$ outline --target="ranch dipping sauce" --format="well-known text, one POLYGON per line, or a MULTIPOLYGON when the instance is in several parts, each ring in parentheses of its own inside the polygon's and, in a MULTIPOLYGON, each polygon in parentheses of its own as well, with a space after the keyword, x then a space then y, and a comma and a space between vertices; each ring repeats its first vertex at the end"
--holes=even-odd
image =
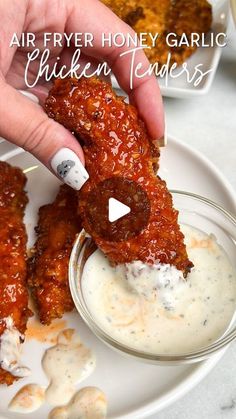
POLYGON ((54 408, 50 413, 48 419, 105 419, 107 414, 107 401, 104 393, 99 389, 95 387, 84 387, 77 392, 70 401, 67 405, 62 406, 54 408))
POLYGON ((30 369, 25 366, 21 365, 20 359, 20 355, 21 343, 24 342, 24 336, 15 328, 13 320, 11 316, 8 317, 1 320, 5 321, 6 327, 3 333, 0 337, 0 367, 5 370, 9 372, 16 377, 28 377, 31 373, 30 369))
POLYGON ((236 273, 222 247, 218 245, 215 238, 187 225, 182 225, 189 258, 194 262, 194 267, 185 280, 182 273, 173 266, 161 264, 152 265, 146 265, 139 261, 124 265, 120 265, 115 268, 110 266, 109 262, 99 250, 95 251, 85 263, 82 279, 82 293, 88 309, 102 330, 121 343, 137 350, 158 354, 179 354, 197 350, 212 343, 225 333, 231 322, 235 312, 236 302, 236 273))

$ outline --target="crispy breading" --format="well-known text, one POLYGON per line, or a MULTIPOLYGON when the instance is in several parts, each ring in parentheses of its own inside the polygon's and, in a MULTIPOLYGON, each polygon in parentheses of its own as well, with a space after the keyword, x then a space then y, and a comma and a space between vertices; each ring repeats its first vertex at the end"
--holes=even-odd
MULTIPOLYGON (((57 79, 46 101, 45 108, 49 116, 52 117, 74 133, 84 143, 83 147, 89 178, 82 188, 79 201, 79 210, 85 230, 92 236, 96 243, 107 256, 112 263, 123 263, 138 260, 148 263, 160 262, 173 264, 186 275, 193 265, 188 258, 184 241, 184 237, 177 222, 178 212, 172 207, 172 197, 166 186, 165 182, 155 175, 153 168, 153 155, 150 145, 151 141, 147 133, 144 123, 139 119, 136 109, 124 102, 124 98, 117 96, 109 84, 94 77, 89 79, 57 79), (151 205, 150 216, 147 226, 139 235, 131 239, 118 242, 110 242, 97 234, 93 225, 89 223, 86 213, 86 206, 89 194, 98 183, 112 177, 119 177, 136 182, 147 195, 151 205)), ((130 225, 124 226, 128 232, 130 225)), ((157 160, 158 152, 154 159, 157 160)))
MULTIPOLYGON (((11 317, 15 327, 20 333, 24 334, 28 318, 32 314, 28 307, 28 294, 26 286, 27 259, 26 250, 27 239, 26 230, 23 221, 25 207, 28 201, 24 188, 26 183, 26 178, 21 169, 11 166, 5 162, 0 162, 0 262, 0 341, 6 327, 6 318, 11 317)), ((0 384, 12 384, 17 378, 0 367, 0 384)))
POLYGON ((207 0, 161 0, 157 1, 149 0, 102 0, 104 4, 111 8, 113 12, 132 27, 138 34, 142 33, 158 33, 159 35, 155 48, 151 44, 151 40, 148 38, 148 45, 152 48, 144 50, 151 63, 158 62, 161 66, 167 62, 168 54, 171 53, 171 65, 175 62, 180 65, 196 50, 196 46, 191 46, 183 45, 179 47, 171 47, 166 44, 166 35, 171 32, 177 34, 179 40, 183 33, 186 33, 188 40, 190 40, 191 33, 197 33, 199 34, 206 33, 210 30, 212 22, 212 9, 207 0))
POLYGON ((68 279, 68 266, 71 249, 77 233, 81 231, 81 225, 80 220, 77 214, 77 196, 74 190, 66 185, 61 186, 58 194, 54 202, 50 204, 42 206, 39 210, 39 215, 38 226, 36 227, 37 239, 33 252, 33 256, 29 262, 29 268, 28 283, 32 290, 32 294, 37 306, 40 321, 44 324, 50 324, 53 319, 60 318, 66 312, 71 311, 74 307, 69 288, 68 279))

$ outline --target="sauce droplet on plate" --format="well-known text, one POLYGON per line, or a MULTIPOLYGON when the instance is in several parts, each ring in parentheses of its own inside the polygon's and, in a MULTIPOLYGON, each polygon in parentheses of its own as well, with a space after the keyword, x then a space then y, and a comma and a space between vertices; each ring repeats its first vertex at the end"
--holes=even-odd
POLYGON ((50 404, 55 405, 68 403, 71 398, 76 391, 75 384, 85 379, 93 372, 96 363, 95 356, 90 349, 83 345, 78 334, 75 333, 74 329, 66 329, 59 334, 56 345, 46 350, 45 354, 42 360, 42 366, 50 382, 50 383, 46 391, 46 399, 50 404))
POLYGON ((46 342, 55 344, 57 341, 57 336, 59 332, 66 328, 67 324, 67 323, 64 319, 58 320, 54 320, 50 325, 46 325, 42 324, 37 320, 34 318, 29 320, 27 327, 26 333, 25 334, 26 340, 30 340, 32 339, 36 340, 40 342, 46 342))
POLYGON ((11 401, 8 407, 9 410, 13 412, 20 413, 30 413, 36 411, 43 404, 44 400, 44 392, 45 392, 43 388, 37 384, 27 384, 18 391, 11 401))
POLYGON ((95 387, 85 387, 76 393, 69 403, 65 406, 57 407, 53 409, 49 415, 49 419, 102 419, 106 418, 107 410, 107 401, 105 396, 103 392, 99 389, 95 387))

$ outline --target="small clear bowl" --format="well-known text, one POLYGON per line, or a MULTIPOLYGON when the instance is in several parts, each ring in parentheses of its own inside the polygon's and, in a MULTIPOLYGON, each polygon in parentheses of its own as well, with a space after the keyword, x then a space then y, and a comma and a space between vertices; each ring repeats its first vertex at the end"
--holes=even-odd
MULTIPOLYGON (((214 342, 198 350, 174 355, 175 354, 168 355, 161 353, 154 354, 138 350, 127 346, 108 335, 96 322, 96 318, 93 317, 88 309, 85 301, 81 282, 84 265, 89 256, 96 250, 96 246, 91 238, 83 230, 79 235, 76 240, 71 254, 69 268, 69 281, 71 293, 76 307, 79 313, 85 322, 95 335, 105 343, 115 350, 119 351, 125 355, 129 355, 144 361, 156 364, 165 365, 163 364, 172 365, 197 362, 208 358, 225 347, 236 338, 236 318, 235 314, 232 321, 226 332, 214 342)), ((205 198, 191 193, 173 190, 172 194, 175 208, 179 209, 179 222, 182 224, 187 224, 200 230, 208 234, 213 234, 216 238, 218 244, 222 246, 228 256, 233 267, 236 271, 236 218, 217 204, 205 198)), ((222 283, 222 291, 225 286, 222 283)))

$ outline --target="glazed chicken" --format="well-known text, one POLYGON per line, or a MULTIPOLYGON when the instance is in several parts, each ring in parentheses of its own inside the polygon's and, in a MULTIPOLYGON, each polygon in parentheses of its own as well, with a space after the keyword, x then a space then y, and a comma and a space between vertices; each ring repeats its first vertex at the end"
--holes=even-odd
POLYGON ((171 32, 177 34, 178 40, 184 32, 189 40, 192 33, 202 34, 206 33, 210 30, 212 22, 212 10, 211 6, 207 0, 127 0, 102 0, 104 4, 108 6, 117 15, 134 29, 138 34, 143 33, 150 33, 154 34, 158 33, 158 39, 154 48, 149 39, 149 45, 152 49, 144 49, 149 60, 153 63, 158 62, 161 66, 167 62, 169 52, 171 55, 170 63, 172 64, 175 62, 180 65, 196 50, 196 46, 183 45, 178 47, 170 47, 166 42, 166 35, 171 32))
POLYGON ((77 214, 77 197, 73 189, 66 185, 62 185, 54 202, 50 204, 42 206, 39 210, 39 215, 38 226, 36 227, 37 239, 33 251, 33 255, 29 262, 29 268, 28 283, 32 291, 32 294, 36 304, 40 321, 44 324, 50 324, 53 319, 62 317, 65 312, 71 311, 74 307, 69 288, 68 279, 68 267, 70 254, 76 235, 81 229, 81 225, 79 217, 77 214))
MULTIPOLYGON (((28 200, 24 189, 26 182, 26 178, 21 169, 11 166, 5 162, 0 162, 0 354, 3 342, 3 338, 8 329, 8 325, 10 322, 12 331, 18 338, 19 344, 23 342, 27 321, 31 313, 28 307, 28 294, 26 286, 27 259, 26 250, 27 237, 25 227, 23 221, 24 211, 28 200)), ((5 369, 1 368, 5 360, 0 359, 0 384, 12 384, 18 377, 5 369)))
MULTIPOLYGON (((155 175, 153 166, 158 164, 159 149, 154 147, 149 137, 144 124, 139 117, 135 108, 125 103, 123 98, 116 95, 109 84, 97 78, 84 79, 57 79, 54 84, 45 103, 45 108, 49 116, 62 124, 76 135, 83 145, 87 170, 90 177, 79 192, 79 213, 82 219, 83 227, 93 238, 97 245, 107 256, 112 264, 124 263, 139 260, 151 264, 157 262, 174 265, 186 275, 193 265, 188 258, 184 241, 184 237, 178 225, 178 212, 173 208, 171 195, 166 186, 165 182, 155 175), (134 182, 142 195, 146 195, 150 204, 150 212, 146 227, 142 229, 140 233, 126 240, 109 241, 98 233, 99 215, 101 222, 104 218, 104 205, 101 201, 100 210, 95 208, 97 224, 91 223, 88 218, 87 203, 92 206, 91 194, 101 182, 108 180, 107 188, 109 188, 109 178, 115 178, 115 182, 120 178, 127 182, 134 182)), ((122 226, 127 232, 133 228, 132 224, 135 216, 122 226)), ((138 217, 134 221, 139 222, 138 217)), ((142 219, 145 214, 141 214, 142 219)))

